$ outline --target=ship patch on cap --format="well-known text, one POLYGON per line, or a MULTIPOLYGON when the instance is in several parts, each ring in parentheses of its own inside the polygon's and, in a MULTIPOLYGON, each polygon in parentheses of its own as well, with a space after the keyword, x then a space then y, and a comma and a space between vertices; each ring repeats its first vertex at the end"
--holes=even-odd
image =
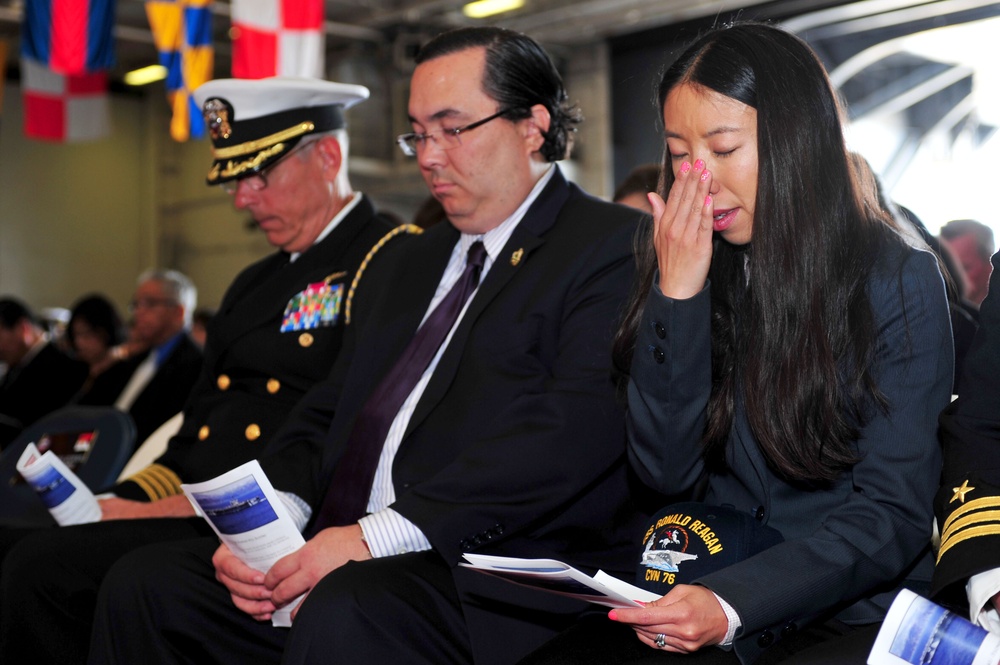
POLYGON ((713 506, 698 502, 684 502, 670 505, 660 510, 651 521, 642 538, 642 550, 636 576, 636 585, 663 596, 677 584, 689 584, 703 576, 749 557, 782 541, 782 536, 778 531, 757 521, 751 514, 725 506, 713 506))

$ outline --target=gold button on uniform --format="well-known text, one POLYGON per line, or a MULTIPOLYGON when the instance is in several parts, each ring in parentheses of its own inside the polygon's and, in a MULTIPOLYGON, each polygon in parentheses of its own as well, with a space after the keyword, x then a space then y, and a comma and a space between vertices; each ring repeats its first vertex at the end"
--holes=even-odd
POLYGON ((210 429, 206 424, 199 429, 198 434, 198 439, 202 441, 206 440, 210 433, 210 429))
POLYGON ((298 339, 300 346, 306 348, 312 345, 314 341, 313 335, 307 332, 300 334, 298 339))
POLYGON ((230 377, 225 374, 220 374, 217 379, 217 386, 222 392, 228 389, 231 383, 230 377))
POLYGON ((280 390, 281 386, 280 381, 276 379, 272 378, 267 381, 266 386, 267 391, 271 394, 276 394, 280 390))
POLYGON ((260 437, 261 433, 260 427, 256 424, 251 424, 246 428, 245 433, 246 439, 249 441, 254 441, 260 437))

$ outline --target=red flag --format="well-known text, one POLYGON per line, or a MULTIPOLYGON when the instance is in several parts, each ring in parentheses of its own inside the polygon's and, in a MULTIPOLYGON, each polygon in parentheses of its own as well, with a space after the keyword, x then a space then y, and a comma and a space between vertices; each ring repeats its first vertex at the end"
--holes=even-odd
POLYGON ((108 136, 110 132, 109 105, 107 94, 107 78, 104 72, 79 75, 63 75, 52 71, 40 63, 22 57, 22 69, 25 135, 31 138, 60 142, 72 142, 99 139, 108 136))
POLYGON ((322 0, 233 0, 231 10, 233 34, 232 75, 237 78, 262 78, 272 76, 296 76, 324 78, 324 35, 323 30, 324 8, 322 0))

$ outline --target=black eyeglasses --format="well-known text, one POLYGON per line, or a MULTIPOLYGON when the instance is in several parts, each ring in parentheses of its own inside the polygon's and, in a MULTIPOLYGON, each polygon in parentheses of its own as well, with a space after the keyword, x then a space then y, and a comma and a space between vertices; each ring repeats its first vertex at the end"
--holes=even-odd
POLYGON ((290 155, 304 150, 311 146, 316 144, 317 141, 303 141, 283 155, 275 162, 258 172, 250 175, 225 182, 220 185, 225 192, 231 195, 235 193, 240 182, 244 182, 254 191, 262 191, 268 186, 267 177, 267 173, 287 159, 290 155))
POLYGON ((404 154, 411 157, 416 156, 419 148, 425 145, 429 138, 444 150, 450 150, 461 146, 460 134, 477 128, 515 109, 514 107, 505 108, 490 116, 462 127, 452 128, 444 128, 432 132, 420 133, 411 132, 397 136, 397 142, 404 154))

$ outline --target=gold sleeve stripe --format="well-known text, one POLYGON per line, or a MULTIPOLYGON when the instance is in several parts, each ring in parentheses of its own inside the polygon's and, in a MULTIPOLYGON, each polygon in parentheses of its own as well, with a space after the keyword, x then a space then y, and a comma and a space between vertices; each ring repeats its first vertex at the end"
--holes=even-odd
POLYGON ((213 157, 218 160, 247 155, 269 147, 275 144, 310 132, 315 129, 314 123, 307 121, 265 137, 233 146, 222 148, 213 148, 212 153, 213 157))
POLYGON ((968 514, 958 519, 950 520, 941 535, 942 541, 946 541, 956 533, 970 526, 978 524, 995 522, 1000 524, 1000 510, 984 510, 968 514))
POLYGON ((937 557, 939 563, 944 553, 954 546, 969 539, 978 537, 994 535, 1000 535, 1000 524, 992 524, 990 525, 973 527, 963 530, 959 533, 953 535, 947 541, 943 541, 937 557))
POLYGON ((136 483, 154 501, 178 494, 182 491, 180 487, 181 481, 177 474, 165 466, 153 464, 134 475, 125 479, 136 483))
POLYGON ((402 233, 408 233, 418 235, 423 233, 423 229, 413 224, 404 224, 394 228, 386 234, 372 247, 364 258, 359 267, 350 286, 345 303, 345 325, 350 324, 351 318, 351 307, 354 294, 363 274, 369 263, 375 255, 389 240, 402 233))
POLYGON ((972 512, 989 508, 1000 508, 1000 496, 991 496, 973 500, 965 503, 951 513, 945 521, 942 527, 942 534, 947 533, 950 529, 951 523, 959 519, 972 512))
POLYGON ((161 499, 171 495, 169 484, 165 484, 162 475, 152 470, 141 472, 134 477, 134 481, 145 491, 152 501, 161 499))

